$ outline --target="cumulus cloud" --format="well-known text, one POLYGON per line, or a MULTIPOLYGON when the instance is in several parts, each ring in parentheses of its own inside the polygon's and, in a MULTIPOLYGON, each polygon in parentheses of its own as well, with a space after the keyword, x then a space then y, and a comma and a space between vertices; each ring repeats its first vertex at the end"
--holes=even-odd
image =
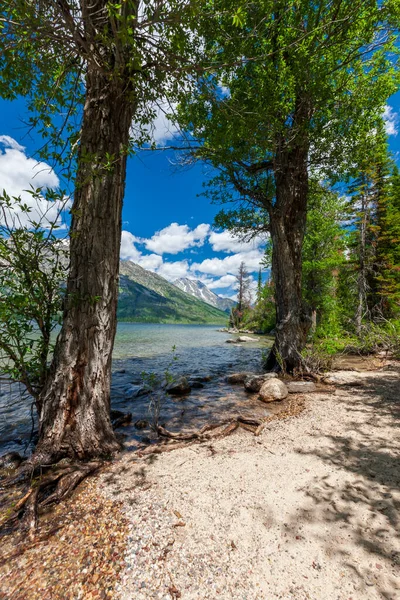
POLYGON ((383 118, 385 122, 386 134, 396 136, 398 132, 398 128, 399 116, 390 105, 386 105, 383 115, 383 118))
POLYGON ((211 227, 207 224, 201 224, 194 229, 190 229, 188 225, 180 225, 177 223, 172 223, 160 231, 156 232, 151 238, 142 240, 146 249, 161 255, 167 253, 172 254, 176 254, 189 248, 203 246, 211 227))
POLYGON ((47 164, 28 157, 25 152, 25 148, 10 136, 2 135, 0 139, 0 194, 4 190, 11 197, 19 197, 32 209, 29 214, 15 212, 21 225, 26 225, 31 220, 42 222, 44 226, 55 221, 60 227, 61 223, 60 211, 70 208, 71 203, 69 199, 51 202, 42 197, 35 198, 27 190, 34 188, 52 189, 59 187, 59 179, 51 167, 47 164))
POLYGON ((218 252, 220 251, 229 253, 232 252, 247 252, 257 248, 262 244, 265 243, 265 236, 258 236, 248 242, 244 242, 227 230, 223 230, 222 232, 218 232, 212 231, 209 236, 209 241, 214 251, 218 252))
POLYGON ((158 268, 156 272, 160 275, 168 280, 173 282, 177 279, 187 276, 189 271, 189 264, 187 260, 177 261, 165 262, 158 268))
POLYGON ((208 287, 211 289, 225 288, 229 288, 230 287, 236 283, 236 276, 231 274, 227 274, 217 279, 210 280, 210 283, 208 283, 208 287))
POLYGON ((138 261, 142 255, 135 245, 138 240, 138 238, 128 231, 123 230, 121 235, 121 239, 120 256, 122 260, 129 260, 133 262, 138 262, 138 261))
POLYGON ((223 276, 229 274, 236 274, 242 261, 250 273, 258 270, 260 266, 260 263, 264 255, 262 251, 257 249, 249 252, 242 252, 228 256, 223 259, 216 258, 206 259, 200 263, 193 263, 190 270, 217 276, 223 276))

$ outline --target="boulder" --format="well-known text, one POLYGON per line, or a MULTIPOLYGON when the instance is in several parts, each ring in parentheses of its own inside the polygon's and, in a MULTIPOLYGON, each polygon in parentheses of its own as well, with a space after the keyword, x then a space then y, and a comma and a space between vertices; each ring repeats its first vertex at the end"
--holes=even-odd
POLYGON ((229 339, 224 342, 231 344, 236 344, 240 343, 238 338, 234 338, 236 339, 229 339))
POLYGON ((287 388, 289 393, 292 394, 298 393, 298 394, 314 392, 318 390, 313 382, 305 381, 294 381, 286 383, 287 388))
POLYGON ((247 392, 254 393, 259 392, 264 382, 270 379, 278 378, 276 373, 266 373, 259 375, 251 375, 247 377, 244 381, 244 386, 247 392))
POLYGON ((237 372, 239 373, 234 373, 227 376, 226 379, 227 383, 234 384, 239 384, 244 383, 247 377, 254 376, 254 373, 248 372, 237 372))
POLYGON ((259 392, 259 397, 262 401, 267 402, 272 402, 278 400, 282 400, 288 396, 288 390, 285 384, 281 380, 272 378, 263 383, 259 392))
POLYGON ((167 385, 166 390, 168 394, 175 395, 184 395, 191 392, 191 388, 190 383, 186 377, 183 376, 178 378, 171 383, 167 385))

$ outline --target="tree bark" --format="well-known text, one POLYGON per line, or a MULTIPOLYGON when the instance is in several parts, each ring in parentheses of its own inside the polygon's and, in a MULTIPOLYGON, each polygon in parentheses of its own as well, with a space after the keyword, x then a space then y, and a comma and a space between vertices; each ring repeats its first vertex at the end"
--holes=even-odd
POLYGON ((86 83, 86 96, 78 157, 78 166, 70 235, 70 270, 67 285, 63 325, 57 343, 49 375, 40 400, 42 406, 39 428, 39 440, 35 455, 38 460, 52 461, 68 456, 81 459, 108 454, 119 448, 110 420, 110 385, 112 352, 116 330, 116 320, 122 205, 124 193, 129 132, 134 109, 132 94, 123 81, 106 76, 89 64, 86 83))
POLYGON ((311 319, 302 297, 302 248, 306 225, 308 186, 307 147, 302 146, 294 149, 277 152, 275 163, 276 200, 269 208, 271 238, 273 247, 272 256, 272 270, 275 288, 276 316, 275 341, 265 365, 268 370, 278 370, 282 368, 290 373, 302 364, 301 352, 305 346, 308 332, 311 325, 311 319))

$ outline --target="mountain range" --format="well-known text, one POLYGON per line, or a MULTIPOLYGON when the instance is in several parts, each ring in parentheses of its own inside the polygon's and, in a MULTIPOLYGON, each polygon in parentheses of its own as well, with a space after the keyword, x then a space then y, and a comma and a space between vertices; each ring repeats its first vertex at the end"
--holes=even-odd
POLYGON ((130 261, 120 261, 120 269, 118 315, 118 319, 123 321, 161 323, 226 324, 227 313, 183 291, 159 275, 149 271, 130 261))
POLYGON ((186 293, 191 295, 198 299, 219 309, 225 312, 230 313, 231 308, 236 305, 235 301, 229 298, 224 298, 219 296, 210 290, 205 284, 198 280, 194 280, 186 278, 181 278, 174 281, 174 285, 176 286, 186 293))

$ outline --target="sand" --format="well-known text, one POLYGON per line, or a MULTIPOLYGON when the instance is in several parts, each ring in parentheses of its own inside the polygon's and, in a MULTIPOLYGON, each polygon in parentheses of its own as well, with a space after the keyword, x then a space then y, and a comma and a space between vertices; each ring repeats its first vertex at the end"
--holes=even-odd
POLYGON ((125 568, 115 596, 121 600, 181 599, 186 600, 273 600, 351 600, 400 599, 400 368, 393 363, 382 370, 343 374, 342 381, 355 385, 337 385, 335 393, 317 392, 306 396, 306 410, 298 417, 270 423, 258 438, 243 429, 224 439, 138 460, 126 453, 99 481, 103 494, 122 501, 130 526, 125 568))

